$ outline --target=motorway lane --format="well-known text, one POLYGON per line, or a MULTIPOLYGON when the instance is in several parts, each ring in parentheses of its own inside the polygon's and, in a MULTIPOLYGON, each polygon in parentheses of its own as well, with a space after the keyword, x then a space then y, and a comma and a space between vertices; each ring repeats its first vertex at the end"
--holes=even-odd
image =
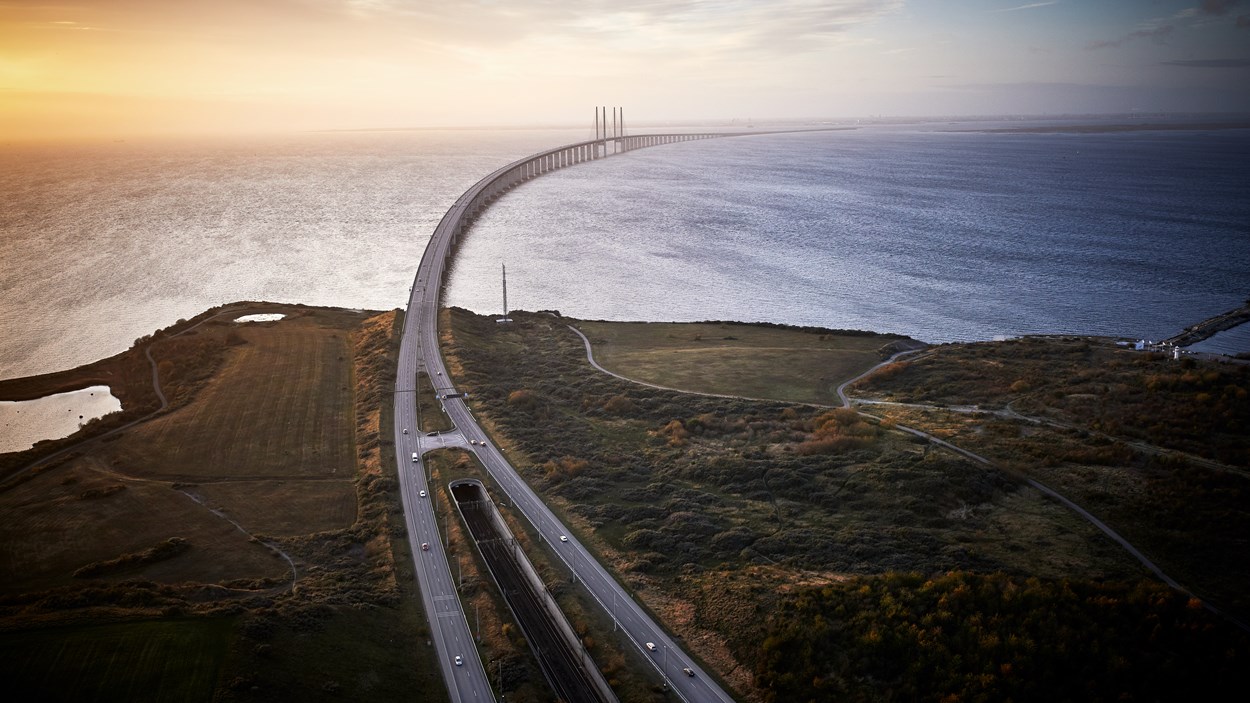
MULTIPOLYGON (((491 691, 457 598, 429 499, 420 499, 418 492, 425 482, 424 461, 414 466, 410 454, 446 444, 450 437, 427 438, 416 429, 416 409, 412 391, 418 370, 424 370, 439 388, 452 388, 438 345, 437 313, 445 266, 454 239, 474 197, 510 165, 494 172, 460 197, 439 223, 426 248, 412 288, 401 343, 395 398, 395 434, 404 508, 425 607, 452 701, 489 699, 491 691), (455 667, 451 660, 457 653, 464 657, 464 667, 455 667), (419 550, 422 540, 430 544, 429 552, 419 550)), ((571 535, 492 444, 470 446, 508 496, 577 575, 591 593, 684 700, 698 703, 731 702, 729 695, 713 682, 571 535), (646 641, 656 644, 655 653, 643 648, 646 641), (696 676, 683 675, 682 668, 690 668, 696 676)), ((462 399, 450 399, 443 404, 462 438, 484 440, 485 436, 462 399)))
MULTIPOLYGON (((508 495, 509 503, 520 509, 581 583, 592 595, 675 690, 687 701, 702 703, 718 702, 727 703, 732 700, 650 617, 591 555, 546 506, 532 489, 524 482, 494 445, 486 443, 472 448, 488 471, 508 495), (655 653, 645 649, 645 642, 655 643, 655 653), (696 674, 692 678, 683 673, 684 668, 690 668, 696 674), (560 540, 562 535, 568 539, 567 543, 560 540)), ((457 427, 467 428, 472 425, 471 415, 461 399, 450 399, 444 403, 457 427)), ((478 429, 476 438, 483 437, 478 429)))
MULTIPOLYGON (((435 518, 435 496, 427 477, 424 458, 414 463, 411 456, 414 452, 420 455, 428 450, 417 427, 414 389, 417 364, 416 345, 401 342, 399 372, 394 400, 394 428, 398 473, 407 531, 423 605, 429 622, 431 637, 450 699, 457 703, 494 701, 494 695, 459 600, 455 582, 446 557, 443 534, 435 518), (455 656, 462 657, 462 666, 455 666, 455 656), (422 543, 428 544, 428 551, 420 549, 422 543), (419 496, 422 489, 428 493, 426 497, 419 496)), ((405 341, 411 335, 415 337, 416 326, 408 318, 405 325, 405 341)))

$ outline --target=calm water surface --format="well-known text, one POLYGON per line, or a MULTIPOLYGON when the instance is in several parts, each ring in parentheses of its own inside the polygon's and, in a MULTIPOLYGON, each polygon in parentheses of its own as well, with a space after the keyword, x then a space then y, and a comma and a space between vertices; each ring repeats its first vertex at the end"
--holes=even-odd
POLYGON ((16 402, 0 401, 0 453, 19 451, 30 448, 38 441, 69 436, 90 420, 121 410, 121 404, 107 386, 92 386, 82 390, 57 394, 33 400, 16 402))
MULTIPOLYGON (((710 140, 654 148, 553 173, 513 191, 484 215, 466 240, 448 289, 447 302, 486 313, 500 310, 499 265, 509 264, 509 300, 514 308, 548 308, 588 318, 670 320, 737 319, 890 331, 938 341, 1056 332, 1159 338, 1241 302, 1250 292, 1250 134, 1244 131, 1064 135, 952 133, 917 127, 710 140)), ((402 306, 429 233, 456 197, 479 178, 520 155, 589 137, 577 130, 309 134, 263 141, 127 143, 64 147, 0 146, 0 378, 64 369, 124 350, 136 338, 217 304, 249 299, 380 309, 402 306)))
POLYGON ((509 194, 483 216, 463 246, 462 268, 452 280, 450 301, 474 309, 499 310, 497 261, 508 259, 509 299, 516 308, 555 308, 573 316, 610 319, 757 320, 905 333, 932 342, 1055 332, 1164 338, 1186 325, 1240 304, 1250 290, 1250 132, 1157 132, 1089 135, 949 133, 868 130, 693 142, 656 148, 545 176, 509 194))

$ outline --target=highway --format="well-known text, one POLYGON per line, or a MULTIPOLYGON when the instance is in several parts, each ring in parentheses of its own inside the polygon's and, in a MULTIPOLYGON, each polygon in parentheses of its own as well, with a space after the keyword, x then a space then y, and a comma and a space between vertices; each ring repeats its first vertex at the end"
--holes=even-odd
POLYGON ((425 250, 412 287, 401 339, 394 399, 395 446, 405 517, 423 603, 431 629, 431 639, 452 701, 489 701, 493 695, 457 595, 438 527, 432 499, 419 497, 422 489, 431 497, 423 461, 413 463, 412 455, 447 446, 461 446, 473 452, 507 494, 510 502, 519 509, 637 648, 680 697, 692 703, 728 702, 733 700, 689 657, 601 566, 522 479, 477 424, 463 398, 447 399, 443 405, 457 430, 430 438, 418 430, 415 393, 417 373, 424 370, 439 389, 452 387, 438 345, 438 314, 441 289, 455 238, 467 228, 469 220, 493 197, 515 184, 506 181, 536 158, 548 159, 548 171, 553 167, 549 156, 539 155, 507 165, 487 176, 463 194, 440 221, 425 250), (462 656, 463 666, 453 664, 456 655, 462 656), (466 446, 468 439, 479 443, 466 446))

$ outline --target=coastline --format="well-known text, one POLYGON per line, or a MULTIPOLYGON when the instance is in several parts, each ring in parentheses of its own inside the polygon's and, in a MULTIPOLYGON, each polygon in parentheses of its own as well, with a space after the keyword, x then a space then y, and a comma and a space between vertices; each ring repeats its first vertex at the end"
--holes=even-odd
POLYGON ((1207 339, 1222 331, 1230 330, 1250 322, 1250 298, 1242 306, 1208 318, 1194 325, 1187 327, 1180 333, 1165 340, 1164 343, 1180 347, 1191 346, 1207 339))
MULTIPOLYGON (((317 306, 257 301, 241 301, 211 308, 187 320, 155 332, 127 351, 70 369, 49 373, 0 380, 0 401, 25 401, 83 389, 95 384, 109 385, 122 402, 122 409, 66 437, 44 439, 24 451, 0 453, 0 468, 17 464, 32 466, 60 453, 65 447, 95 438, 98 432, 135 419, 156 409, 158 405, 150 381, 148 366, 136 353, 150 340, 178 334, 207 319, 226 313, 242 315, 254 311, 295 313, 317 309, 346 311, 350 309, 336 306, 317 306)), ((1161 343, 1178 347, 1193 345, 1218 333, 1250 322, 1250 300, 1241 306, 1197 322, 1161 343)), ((767 322, 718 321, 716 324, 750 327, 819 331, 896 339, 894 345, 903 342, 928 343, 898 335, 861 330, 829 330, 767 322)), ((1193 352, 1194 357, 1225 362, 1246 363, 1245 353, 1236 355, 1193 352)), ((1026 335, 1026 337, 1085 337, 1107 339, 1105 335, 1040 335, 1026 335)), ((633 324, 629 321, 596 321, 608 324, 633 324)), ((982 340, 962 343, 985 344, 995 340, 982 340)), ((705 322, 670 323, 696 325, 709 323, 705 322)))

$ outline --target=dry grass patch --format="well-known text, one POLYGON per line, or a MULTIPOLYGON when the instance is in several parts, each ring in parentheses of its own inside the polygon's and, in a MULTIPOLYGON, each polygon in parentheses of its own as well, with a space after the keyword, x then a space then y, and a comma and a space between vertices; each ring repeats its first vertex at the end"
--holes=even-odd
POLYGON ((211 384, 185 406, 132 430, 112 446, 114 455, 130 473, 187 480, 203 477, 340 477, 349 480, 354 474, 351 351, 346 328, 324 325, 322 318, 297 317, 263 325, 236 325, 232 332, 244 341, 229 348, 224 364, 211 384))
POLYGON ((0 524, 0 573, 5 573, 0 592, 17 593, 77 584, 72 574, 81 567, 138 552, 175 537, 185 539, 191 548, 172 559, 107 573, 98 580, 140 579, 170 583, 195 582, 217 583, 242 578, 281 578, 290 573, 286 565, 263 546, 249 542, 248 536, 180 492, 162 483, 127 480, 95 469, 86 458, 52 473, 42 474, 0 495, 0 504, 6 517, 0 524), (106 495, 83 497, 97 491, 106 495))
POLYGON ((761 327, 720 323, 621 323, 577 322, 578 326, 591 341, 596 359, 604 367, 635 380, 689 391, 813 403, 836 403, 836 386, 881 361, 881 347, 900 338, 894 336, 807 331, 793 328, 761 327))
POLYGON ((306 480, 278 481, 263 480, 259 481, 233 481, 199 484, 193 488, 211 506, 219 509, 255 533, 279 537, 291 536, 350 527, 355 520, 357 511, 355 487, 350 480, 306 480))

